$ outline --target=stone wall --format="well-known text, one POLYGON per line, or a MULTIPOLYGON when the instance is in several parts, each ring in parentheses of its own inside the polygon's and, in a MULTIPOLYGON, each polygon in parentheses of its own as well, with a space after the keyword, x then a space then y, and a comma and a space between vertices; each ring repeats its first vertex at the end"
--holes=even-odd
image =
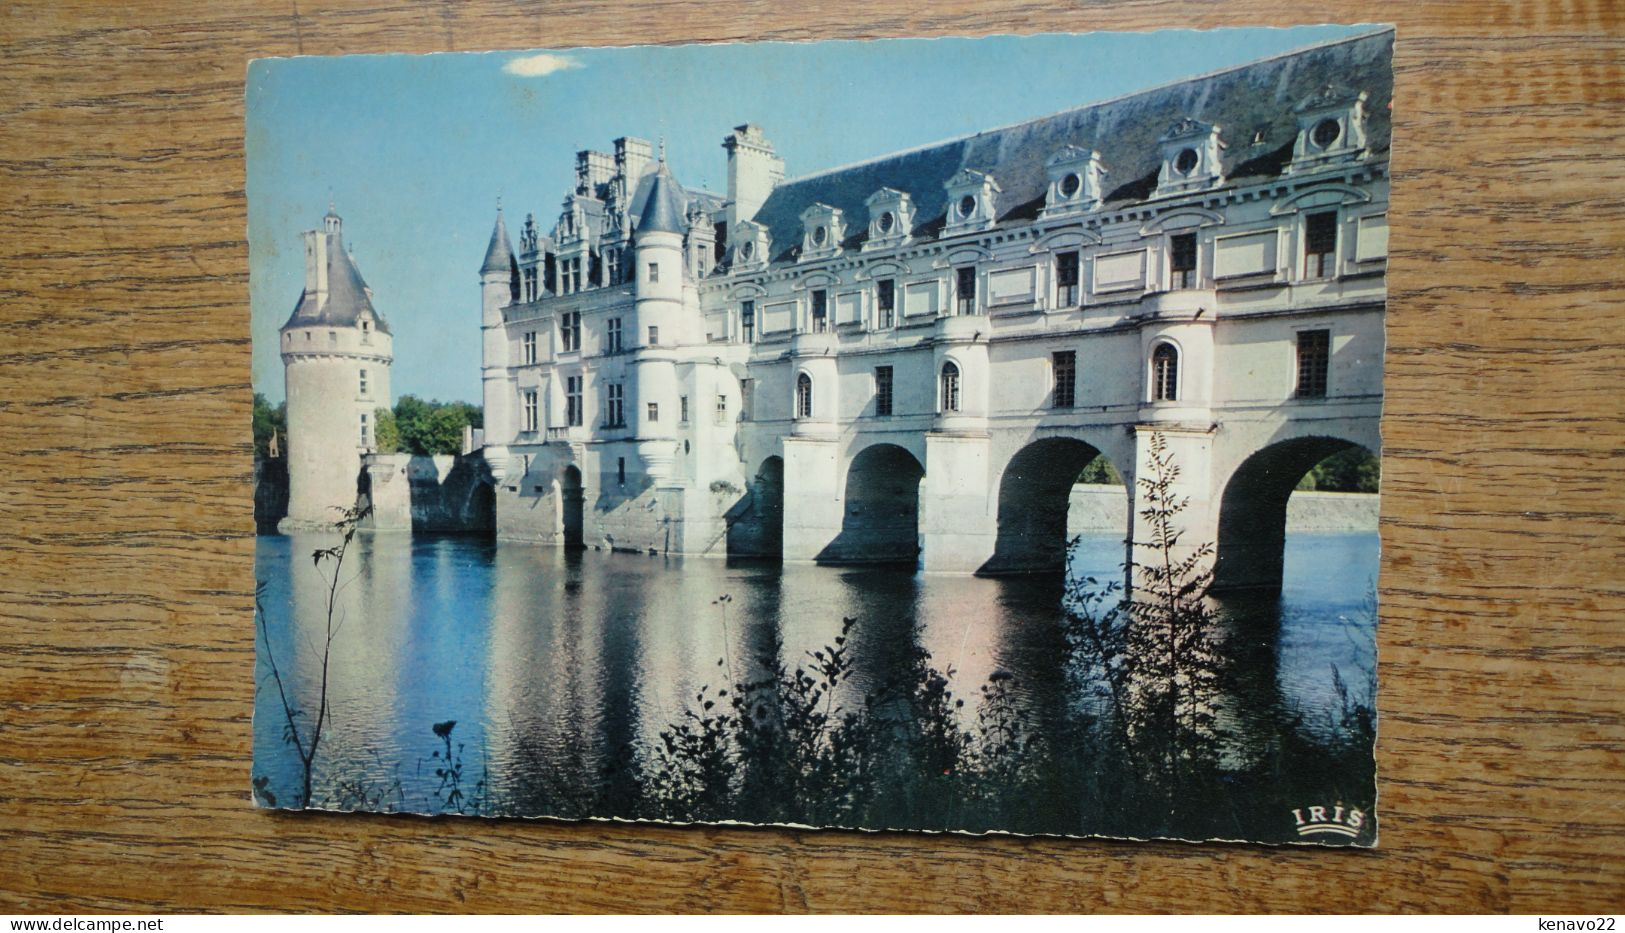
POLYGON ((366 461, 364 489, 374 511, 364 526, 373 531, 406 531, 452 533, 493 531, 495 527, 491 482, 482 458, 446 455, 387 454, 369 456, 366 461))
MULTIPOLYGON (((1292 494, 1287 507, 1287 532, 1292 533, 1323 533, 1377 530, 1379 494, 1298 491, 1292 494)), ((1128 527, 1128 504, 1125 489, 1119 486, 1077 485, 1071 493, 1068 520, 1068 534, 1103 532, 1119 533, 1128 527)))

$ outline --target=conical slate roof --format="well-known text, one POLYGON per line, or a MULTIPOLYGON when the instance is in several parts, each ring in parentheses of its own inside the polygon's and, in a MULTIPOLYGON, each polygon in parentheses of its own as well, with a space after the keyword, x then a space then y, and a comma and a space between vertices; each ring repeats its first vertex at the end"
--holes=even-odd
POLYGON ((499 206, 495 224, 481 270, 481 274, 496 272, 510 273, 517 267, 507 233, 503 216, 499 206))
POLYGON ((389 335, 390 331, 384 318, 372 306, 366 284, 337 235, 323 234, 329 236, 329 245, 326 254, 328 291, 326 304, 319 304, 316 295, 302 291, 299 301, 283 329, 304 326, 356 326, 364 311, 371 314, 376 330, 389 335))
POLYGON ((634 231, 639 234, 649 232, 685 233, 687 226, 683 219, 687 197, 662 161, 658 170, 649 176, 647 192, 643 194, 643 203, 634 231))

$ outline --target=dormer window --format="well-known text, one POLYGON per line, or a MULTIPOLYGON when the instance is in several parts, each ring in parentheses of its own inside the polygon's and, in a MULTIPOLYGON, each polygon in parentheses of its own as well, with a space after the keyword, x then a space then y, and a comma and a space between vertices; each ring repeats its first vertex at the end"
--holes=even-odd
POLYGON ((735 225, 726 240, 732 244, 735 268, 755 268, 763 266, 770 257, 770 241, 766 227, 752 221, 743 221, 735 225))
POLYGON ((1154 196, 1161 197, 1205 190, 1223 184, 1221 156, 1220 126, 1189 118, 1185 118, 1173 124, 1159 141, 1162 157, 1162 163, 1154 196))
POLYGON ((1365 121, 1367 96, 1365 92, 1356 93, 1329 85, 1299 103, 1294 109, 1298 124, 1298 134, 1291 160, 1282 172, 1286 174, 1301 173, 1331 166, 1340 166, 1364 157, 1366 144, 1365 121))
POLYGON ((804 231, 801 260, 829 258, 839 254, 841 241, 845 234, 843 211, 828 205, 815 203, 802 212, 800 217, 804 231))
POLYGON ((914 222, 912 201, 907 193, 891 188, 882 188, 865 200, 869 218, 868 237, 862 248, 867 250, 897 246, 907 241, 914 222))
POLYGON ((1324 149, 1329 148, 1342 134, 1341 128, 1337 121, 1329 118, 1322 120, 1314 126, 1311 136, 1312 142, 1317 148, 1324 149))
POLYGON ((991 175, 971 169, 963 169, 950 178, 945 185, 948 206, 944 234, 950 235, 962 232, 987 229, 993 225, 996 217, 996 197, 1001 189, 991 175))
POLYGON ((1099 206, 1103 179, 1106 174, 1098 152, 1069 145, 1047 159, 1045 165, 1048 181, 1048 190, 1041 216, 1047 217, 1090 210, 1099 206))

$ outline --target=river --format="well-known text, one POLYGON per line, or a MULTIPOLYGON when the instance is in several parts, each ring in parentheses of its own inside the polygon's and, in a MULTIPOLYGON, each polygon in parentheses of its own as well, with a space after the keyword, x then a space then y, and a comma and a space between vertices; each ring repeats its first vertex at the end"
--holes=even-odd
MULTIPOLYGON (((845 617, 856 619, 846 648, 853 670, 839 697, 851 705, 908 663, 913 645, 925 650, 965 705, 956 715, 973 731, 980 688, 997 672, 1007 675, 1019 708, 1034 716, 1068 702, 1059 624, 1062 580, 1044 577, 984 578, 914 574, 887 568, 847 568, 552 549, 456 536, 358 535, 339 572, 329 677, 330 704, 314 776, 319 804, 431 812, 447 809, 442 740, 431 729, 448 721, 465 792, 482 780, 491 794, 534 783, 536 769, 547 768, 555 784, 587 779, 623 748, 655 748, 663 729, 682 720, 701 692, 760 675, 759 658, 772 653, 793 666, 835 640, 845 617)), ((1242 723, 1275 707, 1291 708, 1312 731, 1334 718, 1341 705, 1334 669, 1360 701, 1368 701, 1374 663, 1377 535, 1363 533, 1289 534, 1280 600, 1235 600, 1230 607, 1248 620, 1241 630, 1250 687, 1231 715, 1242 723)), ((316 712, 331 563, 315 564, 311 552, 334 543, 332 536, 260 535, 256 558, 265 628, 288 694, 307 734, 316 712)), ((266 789, 286 802, 300 781, 300 759, 284 736, 285 715, 261 643, 253 771, 266 789)), ((1121 539, 1087 534, 1073 550, 1073 576, 1120 577, 1121 539)))

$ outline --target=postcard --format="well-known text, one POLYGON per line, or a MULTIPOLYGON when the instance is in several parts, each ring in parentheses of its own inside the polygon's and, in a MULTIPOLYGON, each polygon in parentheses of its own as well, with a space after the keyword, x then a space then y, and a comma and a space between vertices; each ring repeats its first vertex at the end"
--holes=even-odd
POLYGON ((253 323, 256 574, 253 800, 270 808, 1375 846, 1376 621, 1393 30, 1370 26, 639 47, 255 60, 248 69, 246 134, 253 323))

